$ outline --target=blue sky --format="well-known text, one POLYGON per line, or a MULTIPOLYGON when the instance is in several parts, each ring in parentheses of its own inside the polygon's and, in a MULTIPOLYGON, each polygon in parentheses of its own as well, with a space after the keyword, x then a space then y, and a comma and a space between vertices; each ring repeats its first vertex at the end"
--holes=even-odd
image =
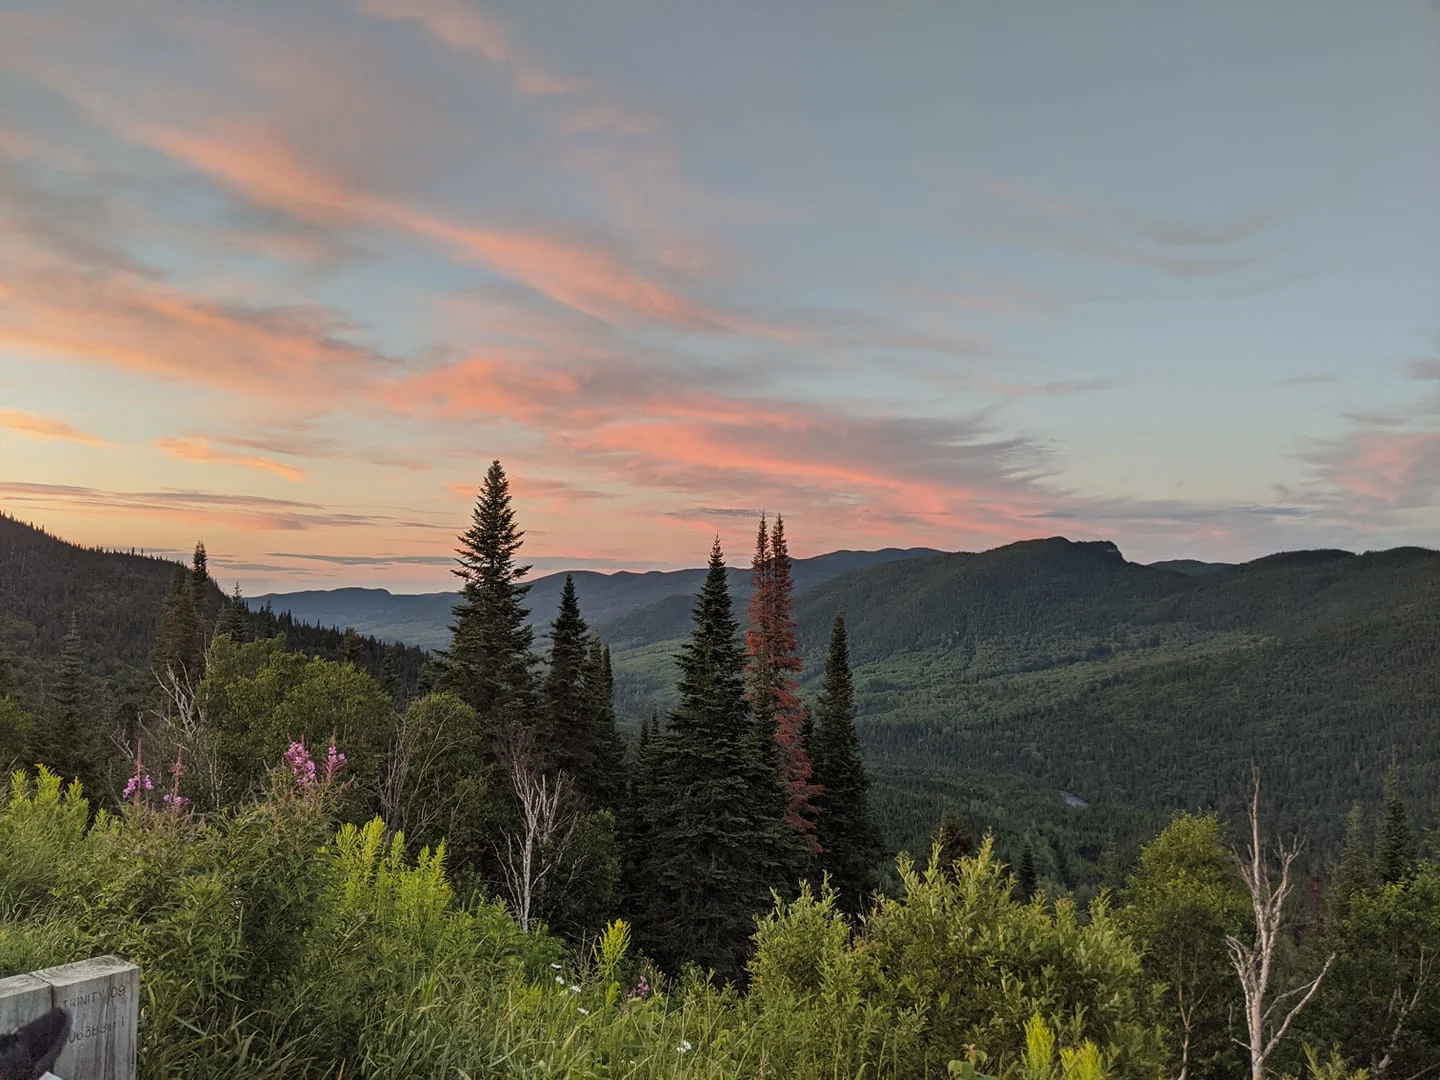
POLYGON ((1091 3, 732 4, 608 2, 479 5, 468 0, 310 0, 288 3, 139 0, 125 4, 0 2, 0 506, 77 541, 181 552, 203 537, 219 574, 252 590, 342 584, 444 588, 449 551, 488 460, 505 460, 540 568, 694 565, 715 531, 742 552, 760 509, 785 513, 797 553, 898 544, 973 550, 1037 534, 1114 539, 1131 558, 1245 558, 1288 547, 1434 545, 1440 517, 1440 13, 1436 3, 1091 3))

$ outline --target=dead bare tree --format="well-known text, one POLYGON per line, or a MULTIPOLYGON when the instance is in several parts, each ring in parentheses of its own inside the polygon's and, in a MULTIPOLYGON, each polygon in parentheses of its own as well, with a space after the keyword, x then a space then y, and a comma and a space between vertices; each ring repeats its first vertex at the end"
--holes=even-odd
POLYGON ((199 682, 181 664, 179 668, 168 664, 162 669, 155 669, 154 675, 163 697, 163 708, 157 713, 163 738, 177 753, 183 748, 190 773, 199 778, 200 805, 219 810, 222 797, 222 780, 220 760, 214 744, 214 738, 206 719, 203 701, 199 691, 199 682))
POLYGON ((1300 843, 1277 841, 1275 851, 1280 873, 1278 884, 1272 882, 1270 862, 1262 842, 1259 811, 1261 788, 1259 768, 1254 768, 1250 814, 1250 844, 1247 857, 1239 857, 1241 875, 1251 895, 1256 929, 1254 943, 1245 943, 1233 936, 1226 936, 1232 964, 1240 982, 1245 1002, 1248 1042, 1243 1044, 1250 1051, 1252 1080, 1264 1080, 1266 1062, 1283 1038, 1295 1017, 1316 994, 1335 957, 1332 953, 1314 979, 1269 998, 1270 986, 1277 946, 1281 938, 1285 904, 1293 888, 1290 870, 1301 849, 1300 843), (1286 1010, 1287 1002, 1300 998, 1286 1010))
POLYGON ((516 801, 519 818, 518 829, 506 833, 497 850, 504 885, 522 929, 528 931, 538 898, 549 881, 568 860, 569 850, 576 838, 578 819, 571 798, 571 783, 567 774, 548 777, 539 769, 531 740, 524 734, 513 733, 506 739, 502 761, 516 801))

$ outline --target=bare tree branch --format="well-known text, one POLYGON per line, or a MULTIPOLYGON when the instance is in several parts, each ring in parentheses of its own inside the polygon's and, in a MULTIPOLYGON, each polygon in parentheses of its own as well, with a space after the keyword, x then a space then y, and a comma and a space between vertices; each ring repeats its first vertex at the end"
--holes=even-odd
POLYGON ((1233 936, 1227 936, 1227 947, 1244 996, 1248 1039, 1243 1045, 1250 1051, 1252 1080, 1264 1080, 1266 1062, 1285 1035, 1292 1021, 1316 994, 1335 957, 1333 953, 1313 980, 1268 999, 1276 948, 1282 936, 1285 904, 1292 890, 1291 869, 1300 852, 1300 843, 1277 841, 1275 855, 1280 874, 1278 884, 1272 884, 1270 861, 1266 856, 1260 828, 1260 775, 1258 766, 1252 769, 1253 788, 1249 814, 1250 838, 1248 857, 1239 859, 1239 871, 1251 895, 1255 924, 1254 943, 1245 943, 1233 936), (1287 1000, 1303 992, 1303 996, 1275 1027, 1274 1019, 1287 1000))

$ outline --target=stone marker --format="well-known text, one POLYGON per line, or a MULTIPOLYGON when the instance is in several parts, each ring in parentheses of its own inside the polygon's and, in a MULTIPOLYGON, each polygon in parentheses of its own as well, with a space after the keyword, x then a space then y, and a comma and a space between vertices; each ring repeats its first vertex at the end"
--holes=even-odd
POLYGON ((59 1080, 135 1080, 139 998, 139 968, 117 957, 105 956, 0 980, 0 1032, 8 1032, 58 1006, 70 1014, 71 1028, 67 1043, 51 1071, 59 1080))

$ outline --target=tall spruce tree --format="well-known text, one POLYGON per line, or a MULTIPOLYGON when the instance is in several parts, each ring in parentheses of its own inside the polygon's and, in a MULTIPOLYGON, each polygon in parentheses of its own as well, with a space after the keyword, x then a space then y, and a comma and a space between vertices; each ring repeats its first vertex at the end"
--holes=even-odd
POLYGON ((1416 846, 1405 803, 1400 793, 1397 773, 1393 765, 1387 775, 1384 788, 1384 808, 1381 826, 1378 863, 1381 879, 1387 883, 1403 881, 1411 875, 1416 861, 1416 846))
POLYGON ((204 649, 204 634, 200 624, 200 613, 195 601, 196 591, 193 573, 181 567, 176 569, 170 591, 164 599, 161 618, 151 653, 151 665, 158 673, 172 672, 197 686, 203 673, 204 649))
POLYGON ((587 687, 589 696, 596 775, 594 786, 595 806, 617 810, 623 800, 626 788, 625 746, 617 728, 614 704, 614 681, 610 650, 592 631, 587 670, 587 687))
POLYGON ((588 806, 594 804, 597 766, 593 681, 600 676, 590 668, 588 628, 581 614, 572 576, 567 575, 563 586, 557 616, 550 625, 548 664, 542 687, 544 730, 537 733, 537 742, 545 769, 565 771, 588 806))
POLYGON ((72 613, 62 650, 59 669, 49 691, 42 721, 33 730, 30 750, 38 762, 44 764, 67 781, 78 779, 92 796, 99 794, 105 753, 91 682, 84 659, 84 644, 80 635, 77 615, 72 613))
POLYGON ((695 607, 693 632, 677 658, 680 671, 679 702, 665 731, 649 739, 650 769, 639 785, 646 845, 638 861, 641 879, 631 885, 637 902, 636 925, 644 948, 663 966, 673 970, 692 960, 727 980, 743 979, 754 915, 770 906, 770 890, 789 886, 799 840, 784 822, 784 800, 773 763, 773 739, 758 739, 745 693, 745 657, 731 603, 718 537, 711 553, 708 573, 695 607))
POLYGON ((495 732, 513 725, 525 726, 533 721, 533 638, 524 601, 529 585, 521 582, 531 567, 515 562, 525 534, 517 527, 507 477, 498 459, 490 465, 473 509, 471 525, 460 538, 455 574, 463 580, 460 603, 455 606, 451 648, 444 654, 441 688, 454 693, 474 709, 481 726, 495 732))
POLYGON ((232 594, 221 611, 214 628, 214 635, 218 637, 222 635, 229 637, 232 642, 243 645, 248 639, 248 610, 238 582, 232 594))
POLYGON ((1347 818, 1347 831, 1341 858, 1331 878, 1327 909, 1327 915, 1333 929, 1342 923, 1349 910, 1352 898, 1373 888, 1378 879, 1375 863, 1370 853, 1362 807, 1356 803, 1351 809, 1347 818))
POLYGON ((812 778, 813 767, 805 745, 806 710, 797 692, 797 680, 802 669, 793 615, 793 582, 783 520, 778 514, 772 531, 762 514, 752 561, 753 591, 749 606, 746 639, 748 690, 757 728, 770 734, 777 744, 775 753, 781 786, 786 798, 786 822, 803 837, 812 855, 820 852, 815 830, 817 788, 812 778))
POLYGON ((860 754, 855 725, 856 712, 844 614, 836 614, 826 661, 825 680, 818 704, 811 747, 815 778, 819 785, 817 835, 822 850, 818 861, 837 891, 842 908, 852 913, 861 912, 874 885, 874 870, 883 850, 869 812, 869 785, 860 754))

